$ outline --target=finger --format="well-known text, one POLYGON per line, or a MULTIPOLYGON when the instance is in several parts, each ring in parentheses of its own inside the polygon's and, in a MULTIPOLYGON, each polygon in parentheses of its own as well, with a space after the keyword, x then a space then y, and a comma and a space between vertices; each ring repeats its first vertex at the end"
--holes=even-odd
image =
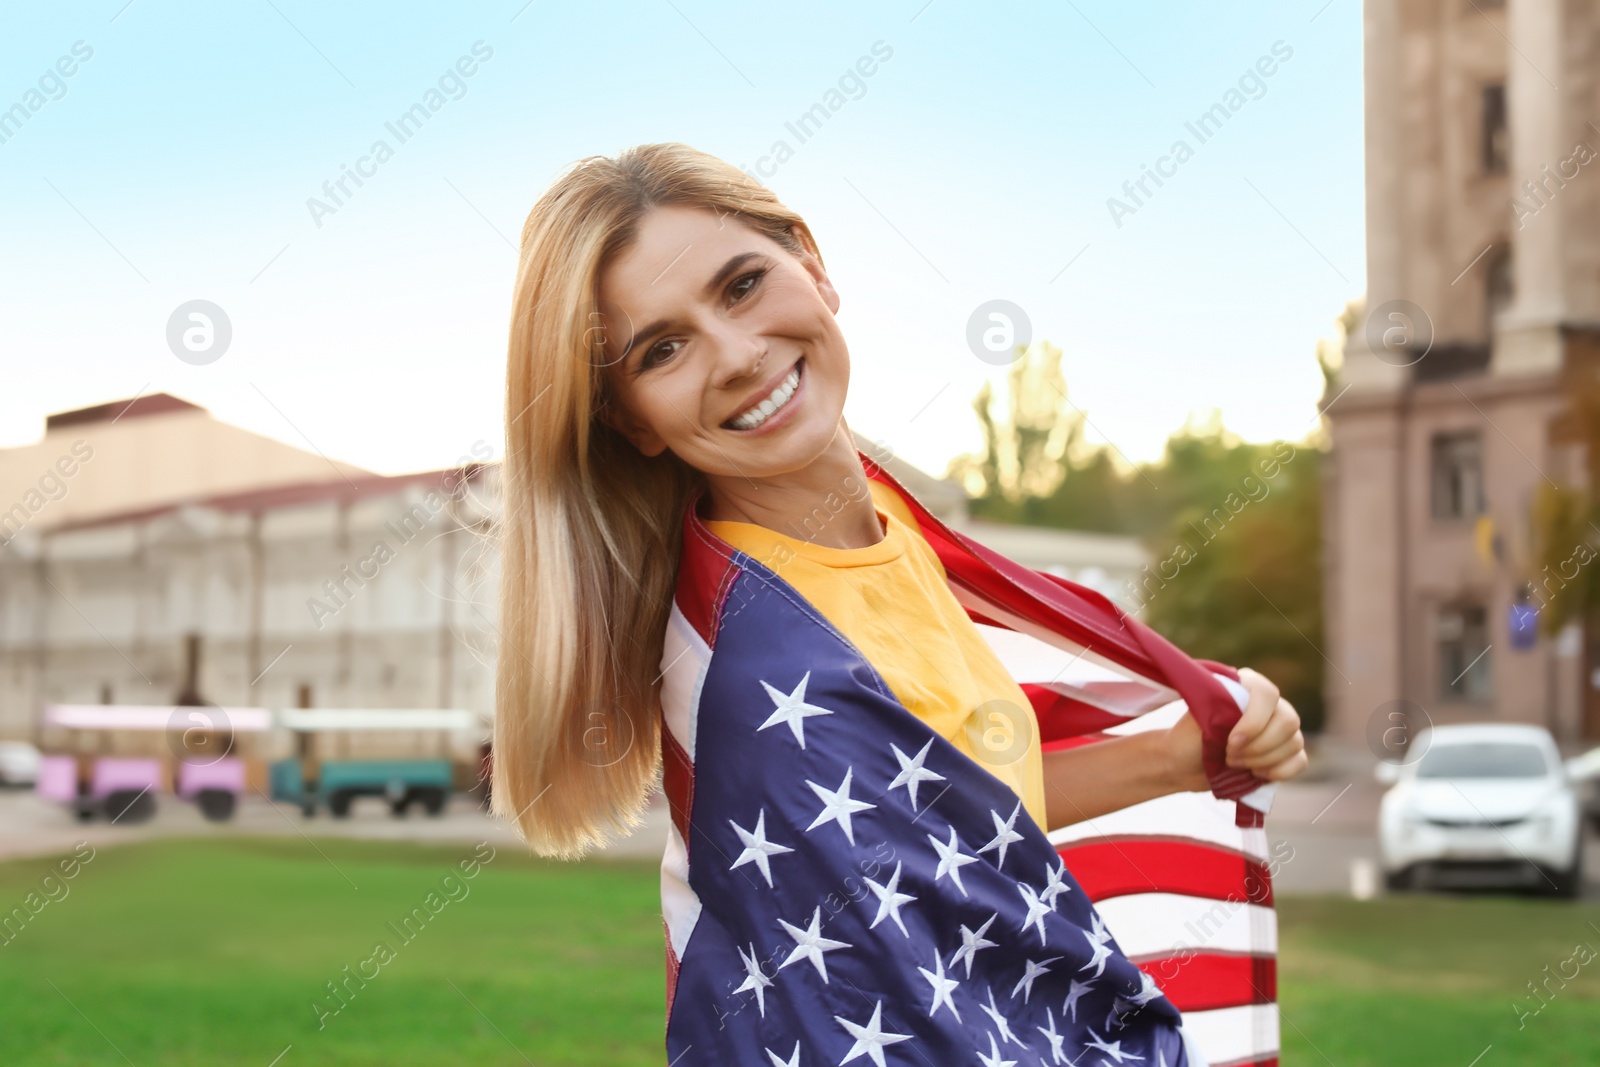
POLYGON ((1230 749, 1230 755, 1237 757, 1256 757, 1276 748, 1302 728, 1299 717, 1287 700, 1280 697, 1272 717, 1255 737, 1230 749))
POLYGON ((1253 772, 1258 776, 1269 781, 1282 781, 1293 777, 1303 772, 1309 764, 1308 754, 1302 750, 1278 765, 1262 770, 1253 772))
POLYGON ((1304 740, 1301 732, 1297 730, 1276 746, 1257 755, 1231 758, 1228 763, 1232 766, 1241 766, 1254 771, 1259 771, 1285 761, 1304 750, 1304 740))
POLYGON ((1279 697, 1277 688, 1263 676, 1247 667, 1239 670, 1239 680, 1250 694, 1247 705, 1240 718, 1229 733, 1229 748, 1243 745, 1260 732, 1272 715, 1279 697))

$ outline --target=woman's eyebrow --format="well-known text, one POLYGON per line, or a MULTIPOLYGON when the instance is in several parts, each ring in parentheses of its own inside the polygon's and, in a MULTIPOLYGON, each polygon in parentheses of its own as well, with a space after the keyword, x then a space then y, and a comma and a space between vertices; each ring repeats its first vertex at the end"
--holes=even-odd
MULTIPOLYGON (((734 274, 750 260, 760 258, 761 252, 747 251, 733 256, 723 264, 702 288, 702 296, 708 297, 717 291, 728 278, 734 274)), ((670 323, 664 319, 658 319, 631 337, 622 359, 626 360, 636 346, 646 346, 656 335, 670 328, 670 323)))

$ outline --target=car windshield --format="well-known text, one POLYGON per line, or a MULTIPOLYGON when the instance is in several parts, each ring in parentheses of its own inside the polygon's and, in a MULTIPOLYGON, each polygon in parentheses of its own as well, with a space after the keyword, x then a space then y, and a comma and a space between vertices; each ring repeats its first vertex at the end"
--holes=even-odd
POLYGON ((1419 763, 1417 773, 1418 778, 1451 779, 1506 778, 1543 778, 1549 771, 1543 752, 1536 745, 1516 743, 1474 742, 1432 746, 1419 763))

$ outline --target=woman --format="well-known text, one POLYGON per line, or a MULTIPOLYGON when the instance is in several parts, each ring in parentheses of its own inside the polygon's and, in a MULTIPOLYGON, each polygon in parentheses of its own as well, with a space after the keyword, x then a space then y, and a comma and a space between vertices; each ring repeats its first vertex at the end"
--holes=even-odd
MULTIPOLYGON (((539 198, 523 229, 510 335, 494 800, 540 854, 574 857, 635 825, 661 770, 675 819, 662 877, 669 975, 667 1053, 674 1063, 1015 1062, 1025 1049, 1053 1064, 1092 1048, 1118 1062, 1201 1063, 1172 1006, 1122 954, 1044 836, 1046 831, 1174 792, 1215 788, 1221 761, 1202 758, 1202 727, 1187 713, 1172 726, 1044 755, 1026 698, 951 594, 936 556, 917 531, 920 505, 863 462, 842 419, 850 353, 834 317, 840 302, 807 224, 741 170, 681 144, 655 144, 581 161, 539 198), (997 756, 981 740, 997 708, 1016 740, 997 756)), ((1249 704, 1228 735, 1227 765, 1270 782, 1299 774, 1306 760, 1296 714, 1265 678, 1239 671, 1249 704)))

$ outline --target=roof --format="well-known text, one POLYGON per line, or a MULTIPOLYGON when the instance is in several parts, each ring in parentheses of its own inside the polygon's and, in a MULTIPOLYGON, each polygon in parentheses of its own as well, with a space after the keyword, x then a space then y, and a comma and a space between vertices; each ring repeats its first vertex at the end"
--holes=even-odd
POLYGON ((132 418, 181 411, 206 412, 203 407, 166 393, 146 394, 129 399, 114 401, 48 415, 46 419, 46 432, 66 427, 102 422, 113 422, 125 417, 132 418))

